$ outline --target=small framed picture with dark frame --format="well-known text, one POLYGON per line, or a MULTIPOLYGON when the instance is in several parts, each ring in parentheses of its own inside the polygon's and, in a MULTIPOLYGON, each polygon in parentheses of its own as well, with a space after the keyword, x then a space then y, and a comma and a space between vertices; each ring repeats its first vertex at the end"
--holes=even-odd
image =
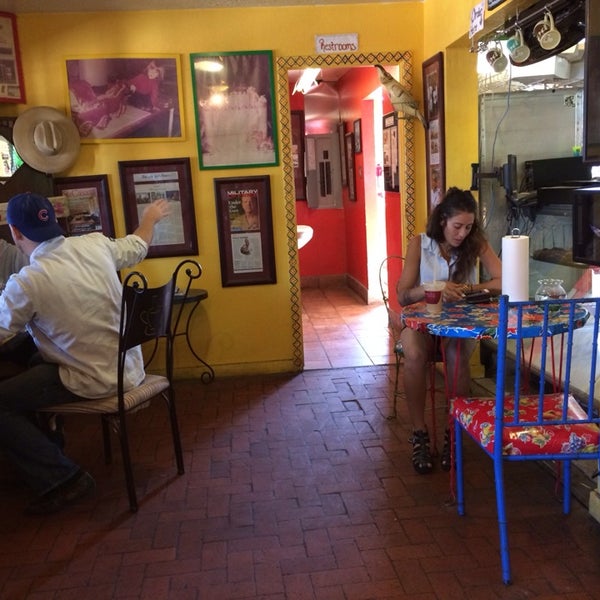
POLYGON ((361 119, 356 119, 353 124, 354 140, 354 153, 357 154, 362 153, 362 134, 361 119))
POLYGON ((54 178, 54 191, 57 196, 63 196, 66 200, 63 214, 66 233, 70 236, 75 236, 95 232, 100 232, 109 237, 115 236, 110 200, 107 175, 95 175, 61 178, 54 178))
POLYGON ((16 19, 14 14, 0 11, 0 102, 7 103, 26 103, 23 77, 20 56, 16 19))
POLYGON ((148 258, 178 256, 197 255, 198 249, 195 214, 191 180, 190 159, 186 157, 165 159, 128 161, 118 162, 122 192, 127 233, 132 233, 138 226, 145 208, 155 200, 165 199, 172 205, 169 216, 155 225, 153 239, 148 252, 148 258))
POLYGON ((223 287, 268 284, 276 283, 270 183, 270 177, 266 175, 258 176, 226 178, 215 178, 214 183, 222 283, 223 287))
POLYGON ((353 132, 348 132, 345 134, 346 150, 347 172, 348 194, 349 200, 356 200, 355 164, 354 159, 354 136, 353 132))

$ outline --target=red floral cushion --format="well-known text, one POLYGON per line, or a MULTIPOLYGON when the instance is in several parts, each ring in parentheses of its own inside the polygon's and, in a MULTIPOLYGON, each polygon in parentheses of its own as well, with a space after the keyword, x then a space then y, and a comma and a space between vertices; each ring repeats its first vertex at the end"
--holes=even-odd
MULTIPOLYGON (((541 423, 535 426, 512 425, 503 427, 503 455, 591 453, 597 452, 600 439, 600 428, 593 423, 557 424, 541 423)), ((472 398, 458 397, 451 401, 451 416, 459 420, 464 429, 490 453, 494 451, 494 414, 495 398, 472 398)), ((544 395, 543 421, 562 420, 563 393, 544 395)), ((521 396, 519 404, 520 418, 525 421, 537 421, 538 395, 533 396, 521 396)), ((568 419, 586 419, 586 413, 570 394, 568 400, 568 419)), ((505 423, 512 420, 514 416, 514 396, 507 396, 504 403, 505 423)))

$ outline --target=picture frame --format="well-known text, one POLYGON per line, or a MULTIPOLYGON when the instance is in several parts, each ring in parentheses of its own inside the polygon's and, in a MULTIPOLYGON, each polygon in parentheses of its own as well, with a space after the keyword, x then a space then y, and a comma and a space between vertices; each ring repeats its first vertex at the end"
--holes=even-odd
POLYGON ((347 178, 348 188, 348 194, 349 200, 355 201, 356 199, 355 165, 354 158, 354 132, 348 132, 345 134, 347 178))
POLYGON ((222 286, 227 287, 276 283, 270 181, 269 175, 247 177, 215 178, 214 183, 220 257, 222 286))
POLYGON ((362 139, 361 122, 361 118, 353 121, 354 145, 354 154, 358 154, 362 153, 362 139))
POLYGON ((428 125, 426 132, 426 158, 428 215, 439 202, 445 193, 445 122, 443 52, 439 52, 424 62, 422 66, 423 80, 424 115, 428 125))
POLYGON ((382 137, 383 145, 383 165, 384 187, 385 191, 399 192, 399 164, 398 121, 396 112, 392 112, 384 115, 382 119, 383 131, 382 137))
POLYGON ((294 180, 296 200, 306 200, 306 180, 304 167, 305 147, 304 111, 294 110, 291 114, 292 153, 292 158, 294 173, 294 180))
POLYGON ((180 55, 147 54, 139 55, 69 58, 66 61, 67 91, 68 95, 67 106, 70 117, 78 128, 82 143, 93 143, 117 141, 175 141, 183 139, 182 118, 183 114, 180 55))
POLYGON ((147 254, 147 258, 198 255, 198 247, 190 162, 188 157, 167 159, 120 161, 118 164, 127 233, 131 233, 138 227, 141 216, 147 204, 159 198, 166 198, 172 206, 170 215, 155 225, 153 239, 147 254))
POLYGON ((342 187, 346 187, 348 183, 347 168, 346 152, 345 141, 345 124, 342 122, 340 122, 337 129, 338 133, 339 148, 341 169, 341 181, 342 187))
POLYGON ((94 175, 59 178, 54 178, 54 192, 56 196, 61 196, 66 199, 63 226, 67 235, 72 236, 82 235, 93 232, 100 232, 109 237, 115 237, 114 225, 110 199, 107 175, 94 175))
POLYGON ((13 103, 25 103, 26 101, 17 28, 15 14, 0 11, 0 102, 13 103))
POLYGON ((258 50, 254 51, 211 53, 195 53, 190 55, 199 162, 199 169, 218 169, 275 166, 279 164, 279 155, 275 101, 272 50, 258 50))
POLYGON ((487 0, 487 10, 491 10, 499 6, 505 2, 507 0, 487 0))

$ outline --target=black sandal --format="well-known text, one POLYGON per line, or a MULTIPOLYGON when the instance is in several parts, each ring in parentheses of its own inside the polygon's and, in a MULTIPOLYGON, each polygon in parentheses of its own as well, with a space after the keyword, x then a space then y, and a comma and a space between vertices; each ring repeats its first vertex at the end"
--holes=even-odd
POLYGON ((442 470, 447 471, 451 470, 452 463, 451 448, 450 429, 445 429, 443 449, 441 456, 441 466, 442 470))
POLYGON ((430 442, 429 435, 427 430, 420 430, 418 431, 413 431, 413 436, 409 439, 413 446, 412 459, 413 466, 416 472, 420 474, 425 474, 429 473, 433 470, 433 466, 430 449, 430 442))

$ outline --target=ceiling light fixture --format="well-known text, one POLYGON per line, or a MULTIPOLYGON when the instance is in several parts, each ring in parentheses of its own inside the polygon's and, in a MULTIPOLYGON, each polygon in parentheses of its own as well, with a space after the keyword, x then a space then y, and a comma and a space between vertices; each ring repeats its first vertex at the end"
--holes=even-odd
POLYGON ((305 94, 318 84, 316 80, 317 76, 320 74, 321 70, 320 68, 308 68, 303 70, 302 74, 296 83, 293 90, 292 94, 299 92, 305 94))

